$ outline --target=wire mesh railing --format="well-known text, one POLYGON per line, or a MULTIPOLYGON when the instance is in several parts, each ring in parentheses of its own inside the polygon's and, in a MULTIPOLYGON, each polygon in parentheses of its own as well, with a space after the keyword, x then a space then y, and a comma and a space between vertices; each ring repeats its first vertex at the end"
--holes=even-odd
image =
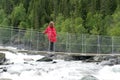
MULTIPOLYGON (((96 35, 80 34, 63 33, 57 33, 57 43, 56 41, 54 48, 55 46, 55 52, 59 52, 76 53, 96 53, 96 54, 100 53, 100 54, 104 53, 108 54, 115 53, 120 53, 120 37, 114 36, 108 36, 96 35)), ((49 49, 49 42, 46 36, 40 32, 36 31, 32 29, 26 30, 15 29, 5 28, 0 27, 0 46, 10 46, 15 47, 19 49, 31 50, 40 51, 48 51, 49 49)))

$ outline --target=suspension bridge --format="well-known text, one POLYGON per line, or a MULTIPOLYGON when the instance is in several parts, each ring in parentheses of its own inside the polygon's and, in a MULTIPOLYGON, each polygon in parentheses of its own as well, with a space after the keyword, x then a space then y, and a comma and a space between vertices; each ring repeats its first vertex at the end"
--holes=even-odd
MULTIPOLYGON (((120 56, 120 37, 118 36, 109 36, 97 35, 81 34, 61 33, 56 33, 58 34, 57 39, 57 41, 54 46, 55 48, 53 49, 55 49, 53 53, 55 54, 62 55, 79 56, 98 56, 113 55, 120 56)), ((8 50, 14 52, 14 53, 19 52, 24 52, 38 54, 46 54, 50 53, 49 50, 49 41, 48 41, 46 36, 39 32, 34 30, 27 30, 29 31, 23 30, 19 30, 8 28, 0 28, 0 46, 5 47, 14 47, 18 49, 14 50, 6 48, 0 48, 0 50, 8 50)))

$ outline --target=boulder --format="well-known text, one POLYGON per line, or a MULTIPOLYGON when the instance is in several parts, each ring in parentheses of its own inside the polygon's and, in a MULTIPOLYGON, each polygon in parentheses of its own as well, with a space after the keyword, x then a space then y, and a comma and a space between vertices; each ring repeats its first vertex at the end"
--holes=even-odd
POLYGON ((0 64, 3 64, 5 61, 6 60, 5 55, 4 53, 0 53, 0 64))
POLYGON ((5 67, 0 67, 0 73, 5 72, 7 72, 7 68, 5 67))
POLYGON ((78 56, 74 55, 76 56, 65 56, 64 59, 66 61, 71 61, 71 60, 75 61, 79 61, 80 60, 88 62, 89 61, 93 60, 93 56, 78 56))
POLYGON ((120 58, 117 58, 117 64, 120 64, 120 58))
POLYGON ((79 80, 100 80, 95 77, 91 75, 87 75, 85 76, 81 79, 79 80))
POLYGON ((116 59, 110 59, 106 61, 103 61, 99 64, 102 65, 107 65, 112 66, 116 64, 117 64, 117 63, 116 59))
POLYGON ((53 59, 49 57, 44 57, 42 58, 37 60, 37 61, 42 62, 44 61, 47 62, 53 61, 53 59))

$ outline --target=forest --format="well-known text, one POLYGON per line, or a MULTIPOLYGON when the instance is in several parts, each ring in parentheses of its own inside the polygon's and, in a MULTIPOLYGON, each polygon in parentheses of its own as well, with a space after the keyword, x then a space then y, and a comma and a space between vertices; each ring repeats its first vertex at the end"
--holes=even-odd
POLYGON ((58 32, 64 32, 73 33, 86 34, 101 35, 120 36, 120 16, 119 18, 120 12, 120 0, 0 0, 0 27, 5 27, 10 28, 23 30, 27 30, 31 29, 39 31, 43 31, 50 21, 54 21, 55 22, 55 26, 58 32))

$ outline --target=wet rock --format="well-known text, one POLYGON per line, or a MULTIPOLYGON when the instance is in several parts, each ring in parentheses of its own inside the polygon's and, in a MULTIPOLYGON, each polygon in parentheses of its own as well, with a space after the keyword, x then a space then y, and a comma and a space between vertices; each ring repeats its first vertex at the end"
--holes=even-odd
POLYGON ((93 60, 93 56, 67 56, 63 59, 66 61, 72 61, 70 60, 76 61, 80 60, 88 62, 86 61, 90 61, 93 60))
POLYGON ((0 67, 0 73, 5 72, 7 72, 7 68, 5 67, 0 67))
POLYGON ((56 55, 54 54, 47 54, 46 57, 54 57, 56 55))
POLYGON ((14 64, 14 62, 5 62, 4 65, 9 65, 14 64))
POLYGON ((0 64, 3 64, 5 61, 6 60, 5 55, 4 53, 0 53, 0 64))
POLYGON ((98 57, 98 56, 94 58, 96 62, 97 61, 101 61, 100 62, 99 64, 103 65, 107 65, 112 66, 113 65, 120 64, 120 57, 118 56, 102 56, 98 57))
POLYGON ((100 80, 95 77, 91 75, 87 75, 85 76, 81 79, 79 80, 100 80))
POLYGON ((7 68, 5 66, 3 69, 3 72, 7 72, 7 68))
POLYGON ((116 64, 117 63, 116 59, 110 59, 107 61, 103 61, 99 64, 103 65, 107 65, 112 66, 116 64))
POLYGON ((54 61, 52 63, 54 64, 58 62, 54 61))
POLYGON ((103 56, 95 56, 93 59, 95 60, 93 61, 100 62, 105 59, 103 57, 103 56))
POLYGON ((106 61, 112 59, 117 59, 119 57, 117 56, 107 55, 109 56, 95 56, 94 59, 96 61, 106 61))
POLYGON ((54 60, 49 57, 43 57, 43 58, 36 60, 39 62, 43 62, 44 61, 45 62, 49 62, 54 60))
POLYGON ((28 64, 28 62, 24 62, 24 64, 28 64))
POLYGON ((117 64, 120 64, 120 57, 118 57, 117 60, 117 64))
POLYGON ((50 54, 47 54, 44 56, 52 59, 57 59, 57 55, 52 53, 48 53, 50 54))

